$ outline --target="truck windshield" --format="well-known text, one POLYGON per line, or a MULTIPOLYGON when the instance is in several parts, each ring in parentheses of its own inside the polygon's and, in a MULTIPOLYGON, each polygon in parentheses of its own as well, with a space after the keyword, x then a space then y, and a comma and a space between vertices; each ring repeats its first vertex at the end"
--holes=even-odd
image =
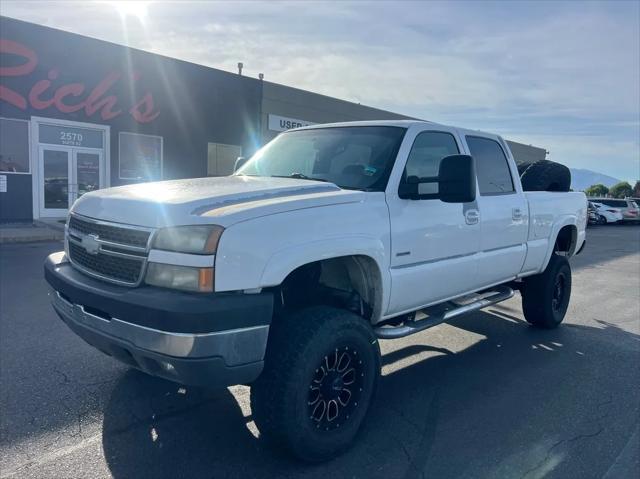
POLYGON ((287 177, 331 182, 342 188, 372 191, 383 191, 386 186, 393 164, 406 129, 401 127, 379 126, 352 127, 332 127, 293 131, 283 133, 256 153, 235 175, 287 177))

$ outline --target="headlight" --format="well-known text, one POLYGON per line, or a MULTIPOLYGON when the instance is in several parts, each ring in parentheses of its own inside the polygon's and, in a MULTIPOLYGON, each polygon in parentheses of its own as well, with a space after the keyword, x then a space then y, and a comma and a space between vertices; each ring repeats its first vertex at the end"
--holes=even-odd
POLYGON ((181 266, 156 263, 148 263, 145 281, 148 284, 156 286, 189 291, 202 292, 213 292, 213 268, 202 268, 181 266))
POLYGON ((154 239, 153 248, 158 249, 184 253, 205 254, 212 254, 216 252, 219 240, 224 228, 216 225, 201 225, 197 226, 185 226, 165 228, 159 230, 154 239))

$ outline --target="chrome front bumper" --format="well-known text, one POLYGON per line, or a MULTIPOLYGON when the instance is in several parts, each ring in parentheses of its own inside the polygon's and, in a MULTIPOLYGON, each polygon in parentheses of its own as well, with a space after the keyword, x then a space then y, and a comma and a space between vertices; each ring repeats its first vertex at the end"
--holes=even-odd
POLYGON ((90 344, 111 356, 151 374, 182 383, 209 386, 221 386, 248 383, 256 379, 262 370, 269 329, 269 325, 265 325, 207 333, 184 333, 168 332, 134 324, 114 318, 105 318, 93 313, 90 307, 72 303, 57 291, 51 290, 50 294, 53 307, 62 320, 77 334, 90 344))

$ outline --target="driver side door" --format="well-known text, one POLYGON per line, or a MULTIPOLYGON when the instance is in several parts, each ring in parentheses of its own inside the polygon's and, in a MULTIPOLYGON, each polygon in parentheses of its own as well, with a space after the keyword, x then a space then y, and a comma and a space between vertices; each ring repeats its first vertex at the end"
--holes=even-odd
MULTIPOLYGON (((472 291, 477 285, 477 255, 480 245, 480 228, 478 211, 476 202, 466 203, 446 203, 437 198, 413 200, 400 198, 397 190, 387 193, 391 227, 391 247, 390 270, 392 283, 390 300, 387 315, 397 314, 416 309, 472 291)), ((438 175, 440 162, 444 157, 458 154, 463 151, 458 133, 453 129, 444 129, 421 131, 415 136, 402 176, 432 177, 438 175)), ((420 184, 420 195, 437 195, 437 183, 420 184)))

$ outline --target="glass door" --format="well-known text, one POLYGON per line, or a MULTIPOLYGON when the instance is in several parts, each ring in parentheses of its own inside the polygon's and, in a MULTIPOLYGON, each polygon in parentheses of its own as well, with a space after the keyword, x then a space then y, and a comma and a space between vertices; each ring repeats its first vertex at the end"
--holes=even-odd
POLYGON ((100 170, 102 163, 102 151, 74 149, 73 152, 72 175, 70 185, 70 206, 74 201, 85 193, 99 189, 102 185, 100 170))
POLYGON ((40 184, 41 188, 40 195, 40 217, 62 217, 66 215, 70 204, 70 197, 69 184, 72 173, 71 168, 71 149, 62 147, 48 146, 41 146, 39 150, 40 184))
POLYGON ((102 151, 98 150, 41 145, 39 150, 41 186, 40 197, 40 217, 65 217, 69 209, 77 199, 85 193, 96 190, 103 187, 102 162, 102 151))

